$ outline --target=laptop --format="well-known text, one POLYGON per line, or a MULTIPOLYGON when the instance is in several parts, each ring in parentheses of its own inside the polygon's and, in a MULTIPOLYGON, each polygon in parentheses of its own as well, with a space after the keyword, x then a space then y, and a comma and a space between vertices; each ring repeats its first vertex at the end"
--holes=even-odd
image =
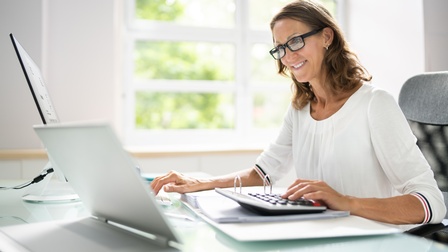
POLYGON ((43 223, 36 223, 23 226, 11 226, 0 229, 4 233, 20 244, 34 251, 41 251, 62 250, 56 244, 61 244, 64 251, 71 251, 69 246, 63 244, 76 244, 72 251, 106 251, 111 250, 111 245, 116 244, 122 251, 175 250, 179 249, 180 241, 162 211, 162 206, 156 202, 155 195, 139 173, 131 157, 123 148, 120 142, 109 125, 100 123, 94 124, 50 124, 34 127, 35 131, 50 154, 63 172, 91 215, 87 218, 65 224, 43 223))

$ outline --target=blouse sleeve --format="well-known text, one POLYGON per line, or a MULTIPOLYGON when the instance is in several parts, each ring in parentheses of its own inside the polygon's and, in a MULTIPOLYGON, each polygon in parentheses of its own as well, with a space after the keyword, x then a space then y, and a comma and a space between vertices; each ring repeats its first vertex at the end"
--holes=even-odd
POLYGON ((443 196, 434 178, 434 174, 425 158, 416 143, 416 140, 404 115, 393 97, 387 93, 381 90, 376 90, 377 94, 375 94, 370 102, 368 112, 368 117, 371 133, 371 138, 375 152, 382 167, 388 178, 394 186, 396 190, 402 194, 410 194, 416 196, 420 201, 425 211, 425 218, 424 223, 438 223, 442 221, 446 213, 446 208, 443 200, 443 196))
POLYGON ((284 120, 278 135, 275 141, 270 144, 259 156, 256 161, 257 166, 261 168, 264 174, 269 174, 269 177, 272 183, 282 178, 292 167, 292 140, 293 118, 293 109, 291 105, 290 105, 284 118, 284 120))

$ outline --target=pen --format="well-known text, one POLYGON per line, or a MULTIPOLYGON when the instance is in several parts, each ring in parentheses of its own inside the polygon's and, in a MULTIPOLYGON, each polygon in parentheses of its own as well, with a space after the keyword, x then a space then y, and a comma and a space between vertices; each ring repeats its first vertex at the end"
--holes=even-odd
POLYGON ((165 213, 166 216, 169 217, 185 220, 190 221, 194 221, 194 219, 186 215, 177 214, 169 213, 165 213))

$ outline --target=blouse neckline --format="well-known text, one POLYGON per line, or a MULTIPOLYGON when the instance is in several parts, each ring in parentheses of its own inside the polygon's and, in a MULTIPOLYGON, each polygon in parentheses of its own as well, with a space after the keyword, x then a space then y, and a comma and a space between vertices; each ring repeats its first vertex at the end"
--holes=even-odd
POLYGON ((349 109, 351 106, 357 99, 360 95, 369 85, 365 84, 362 84, 362 86, 352 94, 340 108, 334 113, 330 116, 324 119, 320 120, 314 119, 311 115, 311 103, 309 102, 306 107, 307 109, 306 113, 312 121, 317 122, 317 123, 324 122, 335 119, 336 118, 343 115, 345 110, 349 109))

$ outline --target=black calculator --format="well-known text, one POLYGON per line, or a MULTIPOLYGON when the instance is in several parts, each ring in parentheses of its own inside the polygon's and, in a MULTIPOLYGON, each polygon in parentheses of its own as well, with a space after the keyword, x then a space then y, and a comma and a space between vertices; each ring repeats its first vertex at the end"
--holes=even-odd
POLYGON ((319 203, 314 201, 302 198, 293 201, 286 199, 281 198, 280 194, 274 194, 252 193, 245 194, 219 188, 215 188, 216 192, 235 201, 245 208, 249 210, 257 213, 263 215, 277 215, 296 214, 300 214, 315 213, 324 212, 327 208, 319 203))

